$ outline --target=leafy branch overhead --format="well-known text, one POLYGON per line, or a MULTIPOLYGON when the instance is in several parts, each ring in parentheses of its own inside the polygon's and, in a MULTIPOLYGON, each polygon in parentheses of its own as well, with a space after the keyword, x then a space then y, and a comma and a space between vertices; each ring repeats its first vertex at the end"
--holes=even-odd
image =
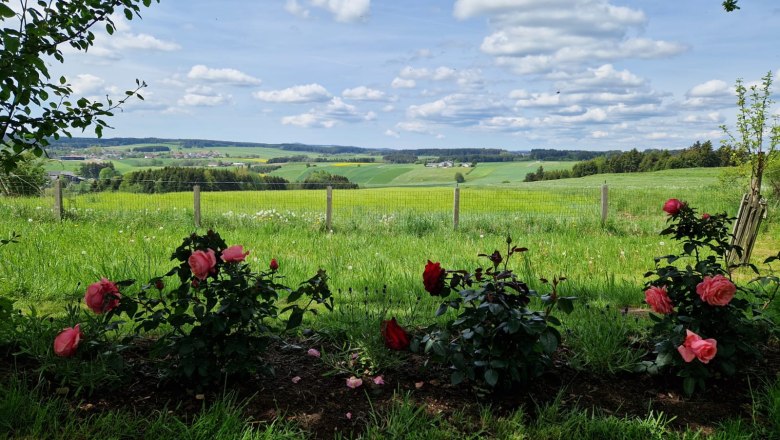
POLYGON ((24 153, 30 151, 37 156, 43 155, 49 138, 57 139, 62 135, 71 136, 70 130, 93 127, 97 136, 102 136, 103 129, 109 125, 104 119, 113 116, 113 112, 133 96, 144 99, 138 92, 147 85, 138 79, 133 90, 126 91, 122 99, 112 99, 107 96, 104 103, 74 96, 72 87, 64 76, 52 78, 47 63, 52 58, 61 63, 65 61, 62 50, 66 44, 78 51, 86 52, 95 42, 94 26, 102 24, 110 35, 116 30, 111 15, 121 11, 128 20, 140 16, 141 6, 151 6, 152 0, 112 0, 80 1, 74 0, 21 2, 16 11, 10 7, 11 0, 0 0, 0 42, 0 134, 0 167, 7 171, 14 169, 24 153))

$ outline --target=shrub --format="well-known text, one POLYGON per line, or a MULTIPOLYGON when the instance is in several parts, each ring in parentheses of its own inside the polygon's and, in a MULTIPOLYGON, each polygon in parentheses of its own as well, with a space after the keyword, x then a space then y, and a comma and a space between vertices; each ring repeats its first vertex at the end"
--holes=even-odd
MULTIPOLYGON (((673 238, 681 244, 682 252, 655 258, 655 269, 645 274, 652 279, 646 283, 645 299, 655 313, 650 315, 655 324, 652 329, 655 345, 656 358, 654 362, 646 362, 644 366, 652 372, 667 368, 683 378, 684 393, 691 395, 696 388, 704 389, 707 379, 721 375, 730 376, 743 369, 760 356, 759 344, 766 341, 769 329, 774 325, 761 311, 769 297, 763 289, 750 290, 736 285, 730 278, 730 273, 725 258, 732 249, 741 250, 729 243, 728 225, 734 220, 725 214, 699 216, 693 208, 676 199, 671 199, 663 206, 669 217, 669 224, 660 234, 673 238)), ((763 276, 762 283, 777 281, 763 276)))
POLYGON ((432 353, 435 359, 449 364, 454 371, 451 376, 452 384, 458 384, 466 379, 487 385, 492 388, 500 385, 522 384, 543 373, 552 366, 551 355, 557 348, 562 337, 556 327, 561 322, 551 314, 555 307, 568 314, 573 308, 572 297, 560 297, 557 286, 566 278, 554 278, 551 282, 541 280, 552 289, 548 295, 540 295, 531 289, 507 267, 514 254, 525 252, 526 248, 512 246, 512 239, 508 237, 505 257, 497 250, 490 255, 480 254, 490 260, 491 266, 484 270, 478 267, 473 273, 463 270, 446 270, 438 263, 428 262, 423 275, 425 289, 433 296, 441 296, 444 300, 436 312, 436 316, 442 315, 450 308, 459 310, 457 317, 443 325, 433 325, 422 339, 413 341, 412 350, 418 350, 421 344, 426 353, 432 353), (529 309, 529 304, 535 296, 544 307, 540 311, 529 309))
POLYGON ((108 313, 118 314, 125 313, 136 322, 136 332, 165 331, 156 342, 157 355, 172 360, 163 366, 166 374, 176 379, 202 384, 218 381, 226 376, 239 377, 257 371, 272 373, 272 368, 263 362, 262 355, 270 339, 279 333, 273 326, 275 320, 285 313, 284 330, 293 329, 301 323, 304 313, 313 302, 332 310, 332 299, 325 272, 321 270, 314 276, 293 290, 279 283, 278 265, 271 264, 269 271, 255 273, 243 261, 246 254, 240 246, 228 246, 218 233, 209 230, 204 236, 193 234, 185 239, 171 257, 180 264, 162 277, 153 279, 141 288, 136 298, 129 300, 123 298, 120 306, 108 313), (286 306, 279 310, 276 303, 281 293, 287 293, 286 306), (172 284, 179 284, 172 291, 164 291, 169 277, 173 277, 172 284), (309 302, 302 307, 296 302, 305 295, 309 302))

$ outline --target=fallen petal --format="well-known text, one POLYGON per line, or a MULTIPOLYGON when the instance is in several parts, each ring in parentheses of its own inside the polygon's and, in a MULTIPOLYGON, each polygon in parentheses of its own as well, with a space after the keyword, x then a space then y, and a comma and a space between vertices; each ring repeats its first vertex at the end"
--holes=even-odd
POLYGON ((380 375, 373 378, 373 380, 374 384, 379 385, 384 385, 385 383, 383 379, 382 375, 380 375))
POLYGON ((297 384, 301 379, 301 377, 300 376, 296 376, 291 379, 291 381, 295 384, 297 384))
POLYGON ((353 419, 352 418, 352 414, 351 412, 347 412, 346 414, 346 418, 349 420, 353 419))
POLYGON ((322 357, 321 356, 321 352, 313 348, 311 348, 307 351, 307 355, 318 358, 322 357))

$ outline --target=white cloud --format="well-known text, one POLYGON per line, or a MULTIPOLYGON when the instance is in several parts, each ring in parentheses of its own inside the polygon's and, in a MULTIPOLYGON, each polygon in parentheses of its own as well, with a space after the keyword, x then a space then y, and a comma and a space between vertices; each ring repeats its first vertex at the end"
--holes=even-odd
POLYGON ((345 103, 340 97, 333 97, 324 108, 316 108, 302 114, 282 117, 281 123, 285 125, 292 125, 309 128, 309 127, 332 128, 341 122, 354 123, 366 121, 370 121, 376 119, 376 114, 370 111, 366 113, 362 113, 353 105, 345 103))
POLYGON ((481 71, 478 69, 468 69, 460 71, 454 68, 446 66, 440 66, 434 69, 422 68, 415 68, 410 66, 406 66, 398 73, 398 78, 409 80, 423 80, 442 81, 455 80, 459 85, 464 86, 481 84, 481 71))
POLYGON ((382 109, 382 111, 387 112, 391 112, 395 110, 395 106, 391 104, 386 104, 382 109))
POLYGON ((299 4, 297 0, 287 0, 285 6, 285 10, 290 13, 296 16, 303 18, 308 18, 310 14, 309 10, 299 4))
POLYGON ((480 121, 479 124, 480 128, 491 130, 506 130, 510 131, 529 128, 534 122, 530 119, 523 117, 496 116, 480 121))
POLYGON ((90 74, 77 74, 70 82, 73 93, 77 95, 85 95, 96 92, 101 89, 105 83, 103 79, 97 76, 90 74))
POLYGON ((443 124, 460 127, 475 126, 485 119, 506 114, 509 110, 501 101, 495 100, 488 96, 472 94, 457 93, 448 95, 438 100, 418 105, 411 105, 407 108, 406 115, 409 120, 423 120, 437 124, 443 124))
POLYGON ((600 130, 596 130, 591 132, 591 137, 595 139, 597 139, 604 138, 609 136, 609 133, 605 131, 600 130))
POLYGON ((332 13, 337 21, 344 22, 352 22, 361 20, 366 18, 370 10, 370 0, 310 0, 311 5, 317 7, 325 9, 332 13))
POLYGON ((724 115, 717 111, 704 114, 690 114, 683 117, 682 121, 686 123, 696 123, 711 124, 715 123, 720 124, 724 123, 726 119, 724 115))
POLYGON ((332 95, 321 85, 314 83, 311 84, 294 86, 286 89, 269 91, 259 91, 252 94, 257 99, 265 102, 286 103, 302 103, 321 102, 328 101, 332 95))
POLYGON ((415 80, 411 79, 404 79, 399 77, 395 77, 391 83, 391 87, 396 89, 401 88, 413 88, 417 85, 416 84, 415 80))
POLYGON ((733 93, 728 84, 721 80, 710 80, 692 87, 686 94, 687 97, 721 97, 725 95, 730 95, 733 93))
POLYGON ((245 86, 252 85, 257 85, 261 83, 261 80, 235 69, 229 68, 210 68, 204 65, 194 65, 186 76, 191 79, 245 86))
POLYGON ((385 100, 385 93, 379 90, 369 88, 365 86, 359 86, 354 88, 349 89, 345 89, 342 93, 343 97, 348 99, 368 101, 381 101, 385 100))
POLYGON ((384 135, 389 137, 400 138, 400 134, 394 130, 388 129, 384 132, 384 135))
POLYGON ((141 50, 172 51, 178 50, 182 47, 174 42, 161 40, 153 36, 146 34, 120 33, 115 33, 110 39, 110 45, 114 48, 120 50, 134 49, 141 50))
POLYGON ((396 128, 400 130, 410 132, 424 134, 436 134, 431 131, 428 125, 422 122, 418 121, 407 121, 403 122, 396 123, 396 128))
MULTIPOLYGON (((163 40, 146 33, 135 33, 131 32, 131 27, 123 16, 117 16, 115 15, 111 17, 115 26, 115 30, 113 35, 109 35, 105 32, 97 33, 93 46, 89 47, 85 52, 89 55, 113 61, 121 59, 123 53, 131 50, 144 51, 156 51, 169 52, 181 50, 181 46, 177 42, 163 40)), ((68 45, 60 45, 59 48, 66 54, 73 54, 82 52, 68 45)))
POLYGON ((453 12, 458 19, 466 19, 488 14, 493 30, 482 40, 481 51, 496 57, 497 64, 509 67, 519 73, 539 73, 580 69, 582 65, 631 58, 665 58, 684 52, 688 47, 678 43, 634 36, 642 31, 647 19, 642 11, 610 4, 608 0, 459 0, 455 4, 453 12))
POLYGON ((736 90, 721 80, 710 80, 694 86, 686 92, 686 98, 681 105, 687 108, 726 108, 734 105, 736 101, 734 95, 736 90))
POLYGON ((210 106, 216 106, 228 103, 231 101, 232 97, 229 95, 225 95, 215 92, 212 88, 204 86, 196 86, 187 89, 184 94, 177 102, 178 106, 187 107, 210 106))

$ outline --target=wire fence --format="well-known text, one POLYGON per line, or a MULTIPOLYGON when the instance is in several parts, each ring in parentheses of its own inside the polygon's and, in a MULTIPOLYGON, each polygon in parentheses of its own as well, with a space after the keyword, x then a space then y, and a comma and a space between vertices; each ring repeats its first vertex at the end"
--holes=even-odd
POLYGON ((641 221, 648 218, 663 219, 660 208, 669 197, 683 198, 702 212, 727 212, 733 216, 738 206, 738 194, 728 196, 712 191, 688 191, 683 195, 675 188, 645 188, 610 186, 595 186, 529 185, 517 187, 394 187, 359 189, 339 189, 337 184, 323 184, 321 189, 304 189, 291 185, 281 189, 259 184, 251 185, 243 184, 234 191, 210 191, 205 188, 228 187, 218 182, 186 182, 187 191, 148 194, 117 191, 79 192, 76 185, 57 183, 32 197, 2 197, 2 204, 12 210, 12 215, 29 216, 31 209, 37 215, 59 220, 71 217, 88 217, 109 219, 118 215, 142 216, 156 214, 174 215, 177 221, 188 221, 196 225, 216 226, 229 221, 255 222, 273 220, 282 223, 306 222, 327 229, 339 226, 346 228, 360 222, 390 222, 402 217, 411 218, 433 217, 456 228, 461 224, 478 219, 501 217, 510 221, 549 219, 574 223, 603 223, 621 221, 641 221))

